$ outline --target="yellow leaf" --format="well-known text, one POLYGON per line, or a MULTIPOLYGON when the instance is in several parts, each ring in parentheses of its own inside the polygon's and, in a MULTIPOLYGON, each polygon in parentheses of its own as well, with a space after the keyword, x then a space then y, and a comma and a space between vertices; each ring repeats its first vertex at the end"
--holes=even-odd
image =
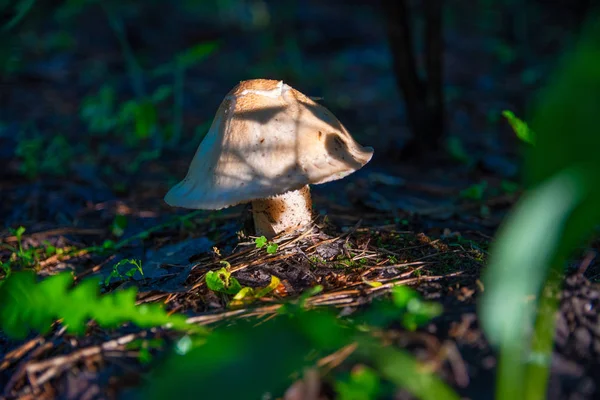
POLYGON ((272 274, 271 279, 271 281, 269 285, 265 287, 260 289, 256 292, 255 297, 258 298, 262 297, 276 289, 279 285, 280 283, 280 279, 272 274))
POLYGON ((378 287, 382 286, 382 283, 377 281, 370 281, 363 278, 363 282, 370 286, 375 288, 378 287))

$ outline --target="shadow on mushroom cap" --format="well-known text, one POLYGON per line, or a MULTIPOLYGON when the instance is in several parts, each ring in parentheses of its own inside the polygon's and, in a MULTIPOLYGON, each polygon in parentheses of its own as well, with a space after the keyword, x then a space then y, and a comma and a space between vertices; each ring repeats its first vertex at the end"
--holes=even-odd
POLYGON ((373 148, 359 145, 330 111, 281 81, 258 79, 240 82, 224 99, 217 112, 210 129, 198 148, 185 178, 167 193, 164 201, 173 206, 200 209, 219 209, 296 190, 308 184, 318 184, 340 179, 363 167, 372 158, 373 148))

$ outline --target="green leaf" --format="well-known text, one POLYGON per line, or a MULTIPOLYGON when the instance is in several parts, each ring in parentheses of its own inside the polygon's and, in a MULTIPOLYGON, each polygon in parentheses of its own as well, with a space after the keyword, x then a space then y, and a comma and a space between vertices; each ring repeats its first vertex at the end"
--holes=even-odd
POLYGON ((144 100, 139 103, 135 109, 135 134, 138 139, 144 139, 149 137, 157 123, 158 118, 157 113, 156 106, 149 100, 144 100))
POLYGON ((5 275, 4 279, 8 278, 11 275, 12 271, 12 267, 10 263, 0 261, 0 270, 1 268, 5 275))
POLYGON ((15 231, 15 235, 17 239, 17 241, 21 241, 22 239, 22 235, 25 233, 26 229, 25 227, 21 226, 19 226, 15 231))
POLYGON ((152 360, 153 357, 148 348, 144 347, 140 347, 138 355, 138 359, 141 363, 145 365, 149 364, 152 360))
MULTIPOLYGON (((210 271, 205 275, 205 280, 208 288, 216 292, 220 292, 224 291, 225 287, 225 283, 223 277, 219 275, 218 271, 210 271)), ((223 267, 220 271, 227 271, 223 267)))
POLYGON ((111 230, 113 235, 117 237, 121 237, 124 233, 128 223, 127 217, 125 215, 117 214, 114 219, 111 225, 111 230))
POLYGON ((256 248, 260 248, 264 247, 267 243, 267 240, 265 236, 262 236, 255 239, 256 248))
POLYGON ((20 171, 29 179, 35 179, 40 174, 41 168, 41 160, 43 159, 44 151, 44 139, 41 137, 37 137, 30 139, 23 139, 19 140, 15 153, 23 161, 20 167, 20 171))
POLYGON ((112 130, 115 126, 117 121, 114 113, 116 94, 115 90, 111 86, 105 85, 96 93, 85 97, 82 103, 80 114, 82 120, 88 124, 88 129, 93 133, 99 133, 103 134, 112 130))
POLYGON ((234 301, 240 301, 245 299, 246 298, 253 298, 254 296, 254 289, 250 287, 243 287, 242 289, 237 292, 233 298, 234 301))
POLYGON ((404 388, 416 397, 423 400, 459 400, 461 397, 439 378, 433 373, 429 371, 408 353, 402 350, 395 349, 390 346, 383 346, 363 339, 359 344, 359 351, 363 354, 371 359, 375 369, 379 372, 380 375, 393 383, 400 388, 404 388))
POLYGON ((151 376, 146 381, 146 386, 142 398, 151 400, 168 398, 187 399, 198 399, 198 388, 202 388, 202 398, 211 399, 260 399, 268 392, 283 393, 292 382, 290 376, 308 364, 306 357, 314 348, 314 344, 298 329, 299 321, 294 318, 279 317, 258 325, 253 321, 239 321, 219 329, 218 333, 209 335, 204 344, 190 349, 183 356, 172 352, 163 365, 152 371, 151 376), (236 377, 235 384, 231 384, 232 376, 236 377), (248 373, 248 371, 260 371, 260 373, 248 373))
POLYGON ((110 250, 115 248, 116 244, 114 241, 110 240, 105 240, 102 245, 102 248, 106 250, 110 250))
POLYGON ((298 304, 300 308, 304 308, 305 306, 306 301, 311 297, 323 291, 323 289, 324 289, 322 285, 316 285, 306 290, 300 295, 298 300, 298 304))
POLYGON ((458 137, 454 136, 450 136, 447 140, 446 144, 446 148, 451 157, 457 161, 466 164, 470 164, 474 161, 466 150, 462 142, 458 137))
MULTIPOLYGON (((204 398, 247 399, 261 398, 265 393, 282 394, 292 381, 290 377, 308 365, 312 365, 322 356, 352 343, 358 344, 357 352, 375 366, 375 371, 399 387, 405 388, 416 397, 427 400, 456 400, 461 398, 434 374, 405 352, 381 344, 370 335, 359 332, 351 323, 343 323, 334 312, 313 310, 306 312, 298 311, 292 314, 280 316, 258 324, 254 321, 244 320, 225 326, 216 333, 210 335, 199 345, 187 347, 183 356, 174 351, 167 359, 166 363, 151 373, 144 391, 144 398, 157 399, 173 396, 183 399, 197 398, 198 387, 202 387, 204 398), (252 370, 260 370, 260 374, 243 373, 252 370), (236 384, 231 386, 231 376, 236 376, 236 384)), ((354 371, 349 384, 355 390, 348 390, 349 395, 361 392, 368 397, 348 397, 352 399, 370 398, 378 394, 379 380, 374 370, 354 371)))
POLYGON ((460 192, 460 197, 473 200, 480 201, 484 198, 485 191, 487 188, 487 181, 484 180, 479 183, 472 185, 465 189, 460 192))
POLYGON ((277 243, 271 243, 267 244, 267 253, 270 254, 274 254, 276 253, 279 246, 277 243))
MULTIPOLYGON (((600 134, 598 134, 598 110, 600 110, 600 76, 600 44, 597 39, 600 35, 600 19, 596 17, 584 31, 585 33, 574 51, 565 52, 561 65, 550 81, 549 85, 536 96, 539 100, 531 121, 532 127, 537 134, 536 145, 527 149, 526 170, 527 181, 531 185, 538 184, 567 169, 583 161, 587 163, 589 170, 600 171, 600 160, 597 149, 600 144, 600 134)), ((600 185, 596 185, 596 192, 600 191, 600 185)))
POLYGON ((380 380, 381 380, 376 371, 366 366, 360 365, 352 370, 347 378, 343 380, 339 380, 335 382, 335 389, 339 396, 339 400, 367 400, 376 399, 380 391, 380 380))
POLYGON ((41 171, 58 176, 65 176, 68 174, 73 156, 73 149, 68 139, 63 135, 54 135, 49 142, 45 144, 42 158, 40 164, 41 171))
POLYGON ((402 322, 405 327, 410 330, 414 330, 428 322, 435 317, 441 315, 443 309, 440 303, 424 301, 416 291, 405 286, 394 286, 392 290, 392 297, 394 304, 404 312, 402 315, 402 322))
POLYGON ((497 400, 509 400, 517 398, 536 400, 545 398, 551 358, 555 303, 542 288, 551 288, 556 284, 551 278, 564 270, 565 260, 591 233, 600 220, 600 186, 597 181, 600 174, 598 115, 600 108, 600 40, 600 19, 595 19, 584 31, 584 35, 573 51, 565 52, 564 59, 546 88, 538 94, 531 123, 535 136, 535 146, 528 146, 525 173, 528 190, 506 220, 498 233, 483 280, 485 288, 480 305, 480 313, 484 330, 491 341, 499 346, 501 355, 498 369, 497 400), (538 303, 543 308, 535 310, 538 303))
POLYGON ((8 336, 18 339, 23 338, 32 330, 43 334, 48 332, 54 320, 62 319, 70 333, 83 334, 90 319, 94 319, 103 328, 114 328, 129 321, 143 328, 163 326, 171 326, 175 329, 200 333, 206 331, 202 328, 188 323, 183 315, 169 315, 158 305, 148 305, 136 306, 136 288, 131 288, 100 296, 98 292, 98 280, 87 278, 73 288, 73 277, 68 272, 55 275, 38 282, 34 273, 30 271, 19 271, 12 274, 0 284, 0 327, 8 336))
POLYGON ((417 292, 410 288, 406 286, 394 286, 391 291, 393 301, 396 306, 401 309, 407 309, 410 302, 415 299, 418 299, 419 296, 417 292))
POLYGON ((576 170, 567 170, 539 187, 526 193, 512 211, 497 235, 483 279, 485 290, 480 305, 480 313, 484 329, 491 341, 515 349, 510 353, 519 354, 507 368, 500 374, 511 382, 509 391, 511 395, 522 396, 516 392, 523 385, 527 340, 527 332, 519 327, 530 326, 535 312, 535 302, 528 300, 529 296, 537 296, 541 289, 549 266, 553 264, 571 214, 587 195, 580 172, 576 170))
POLYGON ((216 292, 220 292, 233 295, 237 294, 242 288, 239 282, 235 277, 231 276, 231 273, 224 267, 216 271, 209 271, 206 275, 205 280, 208 288, 216 292))
POLYGON ((141 260, 131 259, 124 259, 113 265, 110 275, 104 280, 104 286, 108 286, 112 278, 119 278, 123 279, 126 277, 133 277, 137 271, 143 276, 143 270, 141 260), (125 273, 121 273, 121 268, 125 265, 133 265, 133 268, 128 269, 125 273))
POLYGON ((502 115, 507 119, 513 130, 519 139, 526 143, 533 145, 535 144, 535 135, 533 131, 529 127, 526 123, 517 117, 516 117, 514 113, 508 110, 503 110, 502 115))
POLYGON ((172 86, 168 85, 160 85, 154 92, 151 97, 154 104, 159 103, 167 99, 173 93, 173 89, 172 86))
POLYGON ((501 188, 503 192, 508 193, 510 194, 515 193, 520 189, 520 187, 517 183, 507 180, 502 180, 501 184, 501 188))
POLYGON ((217 42, 207 42, 205 43, 201 43, 192 47, 181 53, 177 56, 176 61, 179 67, 186 69, 195 65, 199 63, 205 59, 210 55, 215 52, 218 47, 217 42))

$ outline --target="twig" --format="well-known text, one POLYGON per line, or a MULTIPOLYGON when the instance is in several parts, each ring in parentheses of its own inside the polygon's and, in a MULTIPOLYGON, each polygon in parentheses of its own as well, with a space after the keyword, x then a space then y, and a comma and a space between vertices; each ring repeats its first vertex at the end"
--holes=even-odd
POLYGON ((35 388, 47 382, 58 374, 68 369, 74 364, 85 358, 95 356, 107 351, 113 351, 128 343, 132 342, 136 339, 145 335, 145 331, 141 333, 130 334, 102 343, 101 345, 91 346, 74 352, 67 355, 59 356, 46 360, 27 365, 25 369, 29 379, 30 384, 35 388), (41 375, 36 375, 41 372, 41 375))
POLYGON ((358 345, 356 342, 350 344, 345 346, 333 353, 327 356, 322 358, 317 362, 317 366, 324 369, 326 373, 340 365, 357 349, 358 345))

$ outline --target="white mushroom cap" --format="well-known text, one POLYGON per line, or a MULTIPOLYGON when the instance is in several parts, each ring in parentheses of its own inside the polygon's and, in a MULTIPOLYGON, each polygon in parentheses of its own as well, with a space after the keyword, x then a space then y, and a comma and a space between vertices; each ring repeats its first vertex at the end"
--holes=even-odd
POLYGON ((318 184, 340 179, 358 170, 372 158, 373 148, 359 145, 330 111, 281 81, 260 79, 242 81, 224 99, 217 112, 210 129, 198 148, 185 178, 167 193, 165 200, 169 205, 197 209, 219 209, 296 190, 308 184, 318 184))

